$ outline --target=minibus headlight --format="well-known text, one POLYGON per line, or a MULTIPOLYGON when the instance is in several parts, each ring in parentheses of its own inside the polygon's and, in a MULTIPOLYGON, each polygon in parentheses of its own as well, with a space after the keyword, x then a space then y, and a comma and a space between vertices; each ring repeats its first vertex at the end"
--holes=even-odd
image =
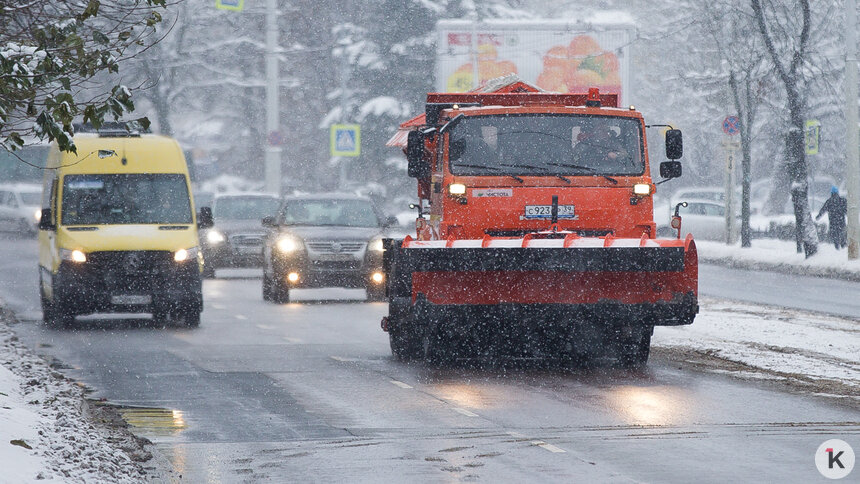
POLYGON ((174 254, 174 261, 179 262, 184 262, 195 259, 197 258, 199 249, 198 247, 193 247, 189 249, 181 249, 177 250, 174 254))
POLYGON ((60 249, 59 252, 61 260, 74 262, 77 263, 83 263, 87 261, 86 255, 83 251, 76 249, 72 250, 68 249, 60 249))

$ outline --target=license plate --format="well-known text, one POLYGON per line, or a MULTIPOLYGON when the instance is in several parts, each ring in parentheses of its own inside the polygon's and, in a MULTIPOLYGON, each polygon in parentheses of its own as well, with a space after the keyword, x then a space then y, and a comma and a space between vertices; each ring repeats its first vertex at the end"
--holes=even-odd
MULTIPOLYGON (((525 219, 551 219, 552 209, 552 205, 525 205, 525 219)), ((577 219, 574 209, 574 205, 558 205, 558 219, 577 219)))
POLYGON ((334 261, 340 261, 342 262, 356 260, 353 256, 349 254, 320 254, 315 258, 320 261, 325 261, 329 262, 334 261))
POLYGON ((111 297, 111 303, 118 305, 139 305, 150 304, 152 299, 151 295, 115 295, 111 297))

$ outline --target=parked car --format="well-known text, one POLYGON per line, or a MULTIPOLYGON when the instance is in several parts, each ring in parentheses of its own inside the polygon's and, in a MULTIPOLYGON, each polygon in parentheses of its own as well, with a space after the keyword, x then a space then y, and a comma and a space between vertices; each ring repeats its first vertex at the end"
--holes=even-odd
POLYGON ((277 216, 264 219, 264 224, 269 230, 265 240, 262 292, 265 301, 288 302, 290 288, 337 287, 366 288, 369 300, 381 300, 384 296, 384 280, 382 270, 382 238, 388 235, 388 228, 397 226, 397 219, 393 217, 383 218, 369 197, 341 194, 322 194, 287 197, 277 216))
POLYGON ((38 228, 38 224, 41 214, 41 208, 42 186, 35 184, 15 184, 13 185, 0 185, 0 229, 8 231, 18 232, 25 235, 36 235, 38 228))
MULTIPOLYGON (((687 201, 687 207, 680 207, 679 214, 682 218, 681 239, 685 238, 687 234, 692 234, 696 239, 709 240, 725 240, 726 235, 725 218, 725 206, 722 202, 689 199, 677 201, 687 201)), ((665 237, 676 237, 677 231, 669 226, 669 220, 658 220, 658 236, 665 237)), ((674 213, 674 203, 671 207, 674 213)))
POLYGON ((207 278, 215 277, 215 270, 219 268, 236 267, 261 267, 263 259, 263 243, 266 231, 261 225, 261 221, 264 217, 276 215, 281 202, 276 195, 262 193, 218 194, 212 201, 212 209, 215 225, 201 234, 201 246, 205 263, 203 276, 207 278))

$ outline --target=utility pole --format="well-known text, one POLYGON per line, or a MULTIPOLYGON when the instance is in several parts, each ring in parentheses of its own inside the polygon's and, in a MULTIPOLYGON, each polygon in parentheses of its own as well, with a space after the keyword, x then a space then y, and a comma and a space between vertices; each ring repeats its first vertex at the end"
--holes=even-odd
POLYGON ((846 0, 846 16, 847 22, 845 27, 846 51, 846 64, 845 81, 846 153, 847 220, 847 236, 848 260, 856 260, 860 254, 860 247, 858 239, 858 215, 860 215, 860 164, 860 137, 858 137, 858 78, 856 29, 857 24, 856 11, 856 0, 846 0))
POLYGON ((279 125, 279 83, 278 60, 277 0, 267 0, 266 7, 266 128, 267 137, 265 148, 265 190, 280 196, 281 192, 281 145, 283 141, 279 125))

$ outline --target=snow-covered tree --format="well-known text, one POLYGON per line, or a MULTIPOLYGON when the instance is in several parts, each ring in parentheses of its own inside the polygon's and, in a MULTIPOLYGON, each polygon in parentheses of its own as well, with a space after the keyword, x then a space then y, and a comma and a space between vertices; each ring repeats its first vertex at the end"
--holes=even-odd
MULTIPOLYGON (((0 142, 4 148, 12 150, 23 146, 25 137, 34 135, 42 139, 56 140, 61 149, 75 151, 72 122, 78 116, 98 127, 108 115, 118 119, 121 115, 134 109, 131 97, 132 88, 110 83, 103 75, 117 73, 121 62, 136 52, 135 48, 155 40, 155 27, 161 20, 161 12, 167 0, 131 0, 119 3, 115 2, 64 0, 36 0, 24 2, 0 0, 0 119, 0 142)), ((147 126, 148 121, 144 118, 137 121, 147 126)))

